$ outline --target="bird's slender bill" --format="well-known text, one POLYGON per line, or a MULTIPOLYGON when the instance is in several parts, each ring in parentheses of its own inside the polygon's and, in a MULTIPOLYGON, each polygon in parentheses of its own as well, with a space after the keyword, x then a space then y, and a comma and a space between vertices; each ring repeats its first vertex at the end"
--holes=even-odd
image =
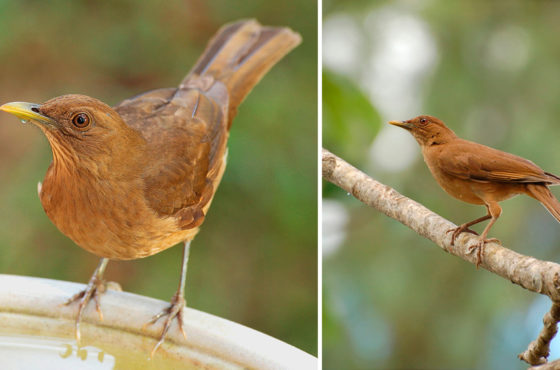
POLYGON ((412 124, 405 121, 389 121, 388 123, 392 125, 393 125, 404 128, 404 129, 408 129, 408 130, 412 128, 413 126, 412 124))
POLYGON ((39 113, 39 109, 40 105, 32 103, 22 102, 12 102, 0 106, 0 111, 3 111, 12 114, 25 121, 33 121, 44 124, 50 125, 54 125, 57 123, 50 118, 39 113))

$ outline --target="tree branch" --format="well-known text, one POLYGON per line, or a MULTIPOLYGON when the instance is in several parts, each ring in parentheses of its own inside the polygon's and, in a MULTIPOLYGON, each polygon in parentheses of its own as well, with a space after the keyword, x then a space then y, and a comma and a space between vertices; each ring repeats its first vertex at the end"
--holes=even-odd
MULTIPOLYGON (((392 188, 373 179, 324 148, 322 154, 322 173, 324 179, 340 187, 365 204, 400 222, 422 236, 431 240, 445 251, 473 264, 477 261, 476 255, 469 252, 469 247, 477 242, 477 238, 469 233, 462 233, 455 239, 455 245, 451 246, 451 233, 447 232, 457 226, 418 203, 402 195, 392 188)), ((553 307, 544 319, 545 327, 539 336, 520 357, 532 365, 542 364, 548 354, 548 346, 556 331, 557 318, 560 318, 560 265, 552 262, 540 260, 514 252, 496 243, 486 243, 480 266, 528 290, 548 296, 553 302, 553 307)))
POLYGON ((531 367, 527 370, 558 370, 560 367, 560 360, 556 360, 542 365, 538 365, 533 367, 531 367))
POLYGON ((517 356, 522 360, 532 365, 537 365, 546 363, 550 350, 550 342, 557 332, 557 324, 560 320, 560 303, 554 302, 549 312, 544 317, 543 322, 544 326, 537 339, 529 344, 528 349, 517 356))
MULTIPOLYGON (((421 235, 431 240, 444 250, 476 265, 476 256, 469 252, 468 247, 476 243, 477 238, 471 234, 463 233, 458 236, 454 246, 450 246, 451 234, 446 232, 457 226, 418 203, 402 195, 390 187, 380 183, 365 174, 330 152, 323 148, 322 161, 323 177, 351 194, 360 201, 399 221, 421 235)), ((531 291, 549 296, 554 301, 560 301, 560 265, 552 262, 538 260, 532 257, 522 255, 506 248, 496 243, 486 243, 484 250, 481 267, 531 291)))

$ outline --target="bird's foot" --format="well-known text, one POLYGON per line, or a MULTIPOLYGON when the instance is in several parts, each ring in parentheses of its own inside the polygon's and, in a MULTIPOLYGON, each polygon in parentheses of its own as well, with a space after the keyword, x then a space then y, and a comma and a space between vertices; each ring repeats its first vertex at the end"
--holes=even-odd
POLYGON ((446 233, 448 233, 452 232, 451 243, 452 246, 454 246, 455 240, 458 236, 459 234, 463 232, 467 232, 475 235, 479 235, 477 232, 471 229, 466 225, 468 224, 464 224, 457 227, 458 228, 453 228, 446 231, 446 233))
POLYGON ((159 340, 154 347, 150 355, 152 359, 157 350, 161 345, 164 341, 166 335, 170 328, 174 318, 177 318, 177 322, 180 330, 186 339, 186 334, 183 327, 184 319, 184 313, 183 309, 186 305, 186 302, 183 296, 182 292, 178 292, 171 298, 170 306, 165 309, 159 313, 153 316, 151 320, 146 323, 143 327, 144 330, 148 325, 156 323, 161 317, 167 316, 159 340))
POLYGON ((470 254, 474 252, 476 250, 477 255, 476 268, 478 269, 482 261, 483 252, 485 244, 490 242, 494 242, 500 244, 501 244, 500 240, 499 240, 495 238, 483 239, 485 238, 480 238, 476 243, 468 247, 468 253, 470 254))
POLYGON ((96 306, 96 310, 101 320, 103 320, 103 314, 100 307, 99 297, 107 290, 107 286, 104 280, 99 278, 95 275, 90 280, 86 288, 73 296, 64 303, 64 305, 69 305, 75 302, 79 302, 78 311, 75 326, 75 336, 79 346, 81 337, 80 330, 80 324, 83 313, 89 301, 93 298, 96 306))

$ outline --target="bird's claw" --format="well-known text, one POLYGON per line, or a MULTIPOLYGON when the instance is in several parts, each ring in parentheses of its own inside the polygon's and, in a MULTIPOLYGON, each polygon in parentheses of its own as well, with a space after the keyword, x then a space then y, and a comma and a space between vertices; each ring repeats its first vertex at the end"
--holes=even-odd
POLYGON ((170 328, 174 318, 178 318, 177 319, 178 326, 183 336, 186 338, 186 334, 183 327, 184 319, 184 313, 183 309, 186 305, 186 302, 182 294, 176 293, 173 297, 170 303, 170 306, 160 312, 152 317, 143 327, 144 331, 149 325, 155 324, 161 317, 167 316, 167 317, 164 323, 164 326, 158 341, 152 350, 150 355, 151 359, 164 341, 166 335, 170 328))
POLYGON ((83 313, 89 301, 93 298, 97 312, 101 321, 103 320, 103 314, 101 310, 99 298, 106 290, 106 285, 105 281, 96 277, 92 277, 85 289, 77 293, 65 302, 64 305, 69 305, 79 300, 78 313, 75 324, 75 335, 78 345, 79 345, 81 337, 80 330, 80 324, 83 313))
POLYGON ((476 263, 476 268, 478 269, 482 261, 482 258, 485 241, 483 240, 479 240, 474 244, 469 246, 467 250, 469 254, 472 254, 476 249, 476 254, 477 258, 476 263))
POLYGON ((455 228, 450 229, 446 231, 446 234, 451 232, 453 233, 451 239, 451 245, 454 246, 455 241, 459 234, 463 232, 467 232, 478 236, 479 234, 475 231, 469 228, 465 225, 462 225, 455 228))
POLYGON ((486 243, 493 242, 500 244, 501 244, 500 240, 493 238, 485 239, 481 238, 474 244, 469 246, 468 249, 468 253, 471 254, 476 250, 477 254, 476 268, 478 269, 478 268, 482 262, 482 259, 484 247, 486 243))

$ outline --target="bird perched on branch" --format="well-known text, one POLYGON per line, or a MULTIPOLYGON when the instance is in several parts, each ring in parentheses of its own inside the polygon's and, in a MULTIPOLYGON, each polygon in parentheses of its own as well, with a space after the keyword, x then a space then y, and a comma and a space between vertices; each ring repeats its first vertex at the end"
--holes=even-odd
POLYGON ((80 321, 86 304, 93 298, 100 314, 98 296, 104 289, 103 275, 109 259, 128 260, 150 256, 181 242, 184 246, 180 283, 168 309, 154 316, 149 325, 166 316, 162 333, 151 354, 161 345, 175 317, 182 332, 185 278, 190 244, 204 220, 225 168, 229 130, 240 103, 271 67, 301 42, 301 36, 287 28, 262 26, 252 19, 227 25, 220 29, 190 72, 177 88, 166 88, 150 91, 122 102, 113 108, 93 98, 81 95, 64 95, 40 104, 10 103, 0 106, 0 110, 13 114, 38 126, 46 136, 52 148, 53 159, 39 192, 41 202, 47 215, 60 230, 82 248, 100 257, 100 262, 84 291, 71 298, 68 303, 80 301, 76 324, 76 337, 80 339, 80 321))
POLYGON ((436 181, 449 194, 458 199, 471 204, 485 205, 488 211, 486 215, 448 231, 452 233, 450 245, 454 245, 455 240, 460 233, 465 232, 477 234, 469 227, 489 219, 489 223, 483 231, 477 243, 470 247, 471 252, 477 248, 477 268, 482 260, 484 243, 491 241, 500 242, 496 239, 487 239, 488 232, 502 212, 499 202, 520 194, 525 194, 537 200, 560 222, 560 203, 549 190, 549 185, 560 185, 560 177, 544 171, 532 162, 520 157, 460 138, 439 119, 428 115, 422 115, 406 121, 389 121, 390 124, 404 128, 412 134, 420 146, 424 159, 436 181))

